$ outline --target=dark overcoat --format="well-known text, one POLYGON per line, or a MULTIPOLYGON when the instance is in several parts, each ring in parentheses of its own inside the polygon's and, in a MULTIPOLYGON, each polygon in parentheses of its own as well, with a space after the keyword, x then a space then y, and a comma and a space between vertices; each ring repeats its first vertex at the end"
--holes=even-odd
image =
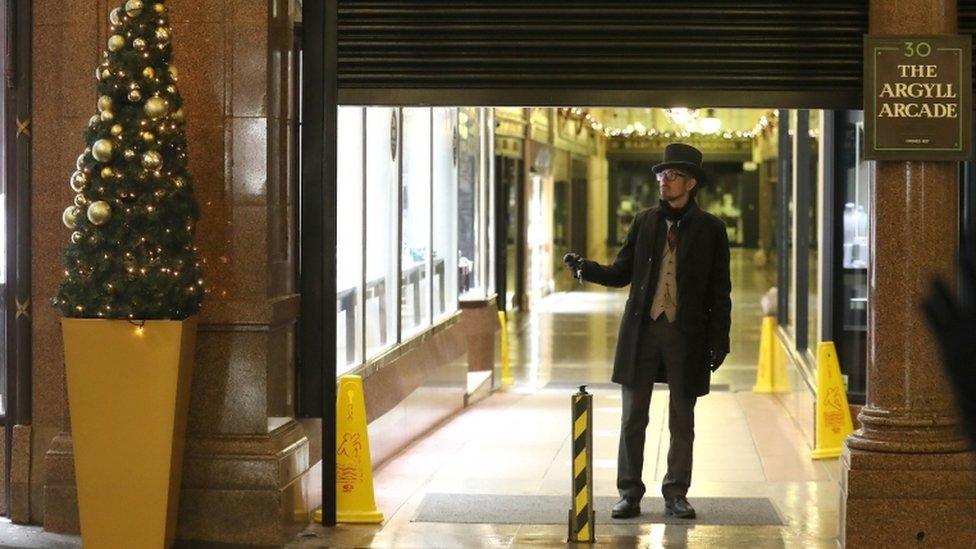
MULTIPOLYGON (((676 322, 685 339, 686 346, 683 383, 677 385, 685 387, 686 396, 700 396, 709 393, 711 371, 708 352, 713 350, 724 355, 730 350, 729 336, 731 317, 730 249, 725 225, 722 220, 693 204, 685 214, 678 226, 679 241, 676 262, 676 278, 678 289, 678 306, 676 322)), ((584 280, 612 287, 631 286, 620 327, 611 381, 632 386, 637 378, 637 360, 642 321, 648 317, 658 279, 667 230, 666 220, 660 206, 638 212, 632 224, 622 247, 611 265, 603 265, 587 259, 581 265, 581 275, 584 280)), ((657 382, 666 382, 666 368, 657 367, 657 382)))

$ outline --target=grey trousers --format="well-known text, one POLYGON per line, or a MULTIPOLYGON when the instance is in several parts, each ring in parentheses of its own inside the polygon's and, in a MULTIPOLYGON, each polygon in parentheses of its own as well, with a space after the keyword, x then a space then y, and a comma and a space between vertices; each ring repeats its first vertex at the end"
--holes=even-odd
MULTIPOLYGON (((677 379, 683 365, 684 353, 684 343, 682 335, 675 324, 668 322, 665 316, 661 315, 658 320, 646 320, 641 339, 638 365, 642 373, 634 386, 622 385, 622 413, 618 457, 617 489, 621 497, 640 499, 647 490, 642 480, 642 473, 646 430, 649 420, 649 408, 655 375, 659 367, 666 367, 669 380, 677 379)), ((691 482, 694 430, 694 408, 697 397, 682 397, 682 391, 672 390, 670 394, 669 411, 670 444, 667 463, 667 471, 662 484, 662 494, 666 499, 686 495, 691 482)))

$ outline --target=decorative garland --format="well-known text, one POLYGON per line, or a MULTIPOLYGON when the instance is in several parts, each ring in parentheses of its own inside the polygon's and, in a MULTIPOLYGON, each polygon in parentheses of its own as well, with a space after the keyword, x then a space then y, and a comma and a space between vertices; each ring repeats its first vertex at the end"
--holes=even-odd
POLYGON ((747 131, 738 130, 715 133, 690 132, 686 131, 663 131, 653 128, 649 129, 632 125, 623 128, 608 126, 596 119, 586 108, 561 108, 557 111, 562 118, 574 120, 588 126, 591 132, 601 134, 607 138, 622 138, 626 139, 639 138, 663 138, 667 139, 676 138, 701 137, 721 137, 728 140, 738 140, 753 139, 762 133, 769 127, 775 124, 778 118, 777 110, 763 115, 752 129, 747 131))

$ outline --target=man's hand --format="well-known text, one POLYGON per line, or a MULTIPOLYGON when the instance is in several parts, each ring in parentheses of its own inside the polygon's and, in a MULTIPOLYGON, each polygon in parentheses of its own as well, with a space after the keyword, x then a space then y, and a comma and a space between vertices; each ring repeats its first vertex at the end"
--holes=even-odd
POLYGON ((709 363, 711 371, 714 372, 722 365, 726 357, 726 353, 718 352, 709 349, 709 363))
POLYGON ((563 260, 567 267, 571 269, 574 273, 579 270, 582 264, 583 258, 578 254, 574 252, 571 252, 564 255, 563 260))
MULTIPOLYGON (((969 434, 971 447, 976 448, 976 303, 965 303, 953 296, 945 282, 940 279, 932 279, 929 292, 922 305, 925 314, 940 347, 945 372, 956 395, 964 428, 969 434)), ((976 301, 976 246, 972 245, 960 253, 959 261, 961 272, 959 287, 972 301, 976 301)))

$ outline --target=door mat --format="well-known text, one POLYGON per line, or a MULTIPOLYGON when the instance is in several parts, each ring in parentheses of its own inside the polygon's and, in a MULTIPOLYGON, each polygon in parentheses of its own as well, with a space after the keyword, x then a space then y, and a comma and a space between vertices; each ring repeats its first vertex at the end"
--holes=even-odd
MULTIPOLYGON (((413 522, 459 523, 473 524, 567 524, 570 501, 569 496, 496 495, 431 493, 425 495, 413 522)), ((645 524, 650 523, 669 524, 732 525, 786 525, 768 498, 692 497, 688 499, 696 510, 697 518, 689 520, 665 516, 664 500, 660 498, 644 498, 641 505, 643 513, 637 517, 626 519, 612 519, 609 512, 619 498, 615 497, 596 497, 595 502, 596 522, 606 524, 645 524)))

